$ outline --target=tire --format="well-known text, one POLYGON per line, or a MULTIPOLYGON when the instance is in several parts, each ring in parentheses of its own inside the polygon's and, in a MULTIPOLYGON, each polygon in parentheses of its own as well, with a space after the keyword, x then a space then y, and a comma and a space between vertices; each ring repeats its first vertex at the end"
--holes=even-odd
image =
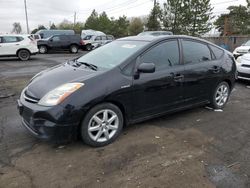
POLYGON ((228 83, 224 81, 220 83, 219 83, 217 87, 215 89, 211 97, 210 103, 210 107, 211 107, 215 109, 223 109, 225 106, 229 98, 230 94, 230 87, 228 83))
POLYGON ((81 125, 81 137, 84 142, 88 145, 92 146, 93 147, 99 147, 107 145, 113 142, 120 134, 122 130, 123 126, 123 117, 122 113, 118 107, 110 103, 103 103, 92 108, 86 115, 81 125))
POLYGON ((89 51, 93 50, 92 49, 92 45, 91 44, 87 44, 86 46, 86 50, 89 51))
POLYGON ((44 54, 48 52, 48 48, 46 46, 42 45, 43 46, 39 46, 39 53, 44 54))
POLYGON ((80 48, 76 45, 71 45, 70 48, 70 52, 73 53, 78 53, 78 49, 80 48))
POLYGON ((18 58, 23 61, 26 61, 30 59, 30 52, 28 50, 22 49, 23 50, 19 50, 17 54, 18 58))

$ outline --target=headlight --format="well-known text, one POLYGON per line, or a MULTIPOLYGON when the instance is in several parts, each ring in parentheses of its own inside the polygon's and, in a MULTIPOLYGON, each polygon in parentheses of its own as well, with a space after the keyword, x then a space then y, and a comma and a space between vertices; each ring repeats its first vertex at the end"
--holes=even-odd
POLYGON ((49 92, 40 100, 38 104, 40 105, 47 106, 52 106, 56 105, 60 103, 67 97, 74 92, 80 88, 85 84, 81 83, 68 83, 63 85, 62 85, 49 92))
POLYGON ((237 63, 241 63, 242 57, 243 56, 239 56, 236 60, 237 63))

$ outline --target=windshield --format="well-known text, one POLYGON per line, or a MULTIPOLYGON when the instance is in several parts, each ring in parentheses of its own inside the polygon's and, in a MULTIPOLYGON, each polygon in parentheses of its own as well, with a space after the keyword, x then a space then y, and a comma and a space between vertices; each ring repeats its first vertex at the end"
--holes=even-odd
POLYGON ((250 40, 248 41, 241 46, 250 46, 250 40))
POLYGON ((114 41, 97 49, 92 51, 85 55, 81 57, 76 61, 81 62, 83 62, 97 66, 99 68, 110 69, 120 64, 129 57, 137 51, 149 43, 145 41, 114 41))
POLYGON ((82 39, 85 40, 90 40, 93 35, 87 35, 82 39))

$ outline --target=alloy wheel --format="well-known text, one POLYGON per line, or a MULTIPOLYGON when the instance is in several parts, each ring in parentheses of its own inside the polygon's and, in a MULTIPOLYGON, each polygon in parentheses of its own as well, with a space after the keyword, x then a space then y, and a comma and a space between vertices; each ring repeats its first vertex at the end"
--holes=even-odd
POLYGON ((229 94, 229 87, 228 89, 227 85, 223 84, 219 87, 218 88, 216 92, 215 99, 215 101, 218 106, 222 106, 227 102, 229 94))
POLYGON ((109 109, 105 109, 99 111, 93 115, 88 124, 88 133, 91 139, 96 142, 105 142, 111 139, 116 133, 119 127, 119 119, 117 114, 113 111, 109 109))

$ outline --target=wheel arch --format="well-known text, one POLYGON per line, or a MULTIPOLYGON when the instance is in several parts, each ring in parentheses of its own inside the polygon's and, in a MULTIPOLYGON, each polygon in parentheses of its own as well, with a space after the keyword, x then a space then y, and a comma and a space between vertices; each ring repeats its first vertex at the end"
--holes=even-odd
POLYGON ((19 51, 22 50, 26 50, 31 54, 30 50, 26 48, 21 48, 16 51, 16 55, 18 56, 19 51))

